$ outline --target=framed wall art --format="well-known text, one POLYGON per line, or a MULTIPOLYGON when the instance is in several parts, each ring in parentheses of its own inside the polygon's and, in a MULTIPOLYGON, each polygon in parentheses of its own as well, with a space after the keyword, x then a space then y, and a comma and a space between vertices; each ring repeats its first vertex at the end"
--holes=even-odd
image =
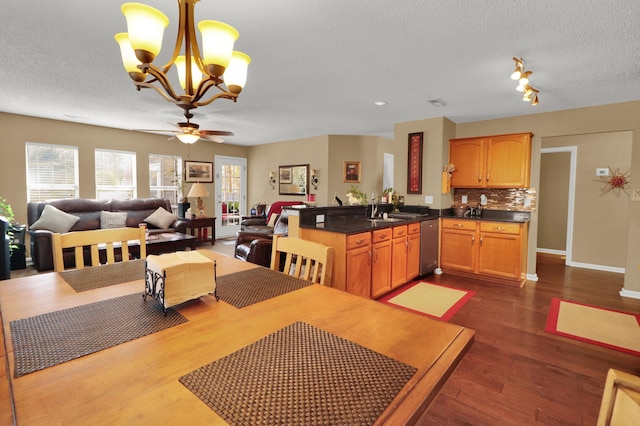
POLYGON ((407 184, 407 194, 422 194, 422 168, 423 146, 423 132, 413 133, 408 135, 408 164, 407 171, 408 169, 407 184))
POLYGON ((360 181, 361 167, 361 163, 358 161, 344 161, 344 183, 359 183, 360 181))
POLYGON ((211 162, 185 161, 184 167, 185 171, 185 182, 196 182, 209 183, 213 182, 213 163, 211 162))

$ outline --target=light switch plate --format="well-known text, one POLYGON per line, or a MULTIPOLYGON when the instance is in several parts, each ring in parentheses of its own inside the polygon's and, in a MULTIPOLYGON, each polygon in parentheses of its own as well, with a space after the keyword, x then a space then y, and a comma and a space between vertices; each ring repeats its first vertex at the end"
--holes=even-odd
POLYGON ((468 198, 467 195, 462 195, 462 201, 461 199, 462 204, 466 204, 468 202, 468 198))
POLYGON ((609 169, 607 168, 596 168, 596 176, 599 177, 608 177, 609 175, 609 169))
POLYGON ((634 189, 632 192, 631 200, 634 201, 640 201, 640 189, 634 189))
POLYGON ((425 196, 425 204, 433 204, 433 196, 425 196))

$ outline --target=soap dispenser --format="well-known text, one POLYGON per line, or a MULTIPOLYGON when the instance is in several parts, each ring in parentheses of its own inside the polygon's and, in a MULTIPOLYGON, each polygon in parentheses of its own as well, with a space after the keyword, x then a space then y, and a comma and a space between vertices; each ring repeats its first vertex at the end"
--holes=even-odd
POLYGON ((480 199, 480 203, 482 206, 486 206, 487 204, 487 198, 485 194, 481 194, 480 199))

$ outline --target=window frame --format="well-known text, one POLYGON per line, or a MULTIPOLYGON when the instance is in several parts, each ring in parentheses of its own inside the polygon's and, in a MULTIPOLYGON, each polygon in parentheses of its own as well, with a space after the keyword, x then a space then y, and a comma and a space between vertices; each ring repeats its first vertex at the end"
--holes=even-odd
POLYGON ((79 198, 79 146, 43 143, 37 142, 25 142, 25 161, 26 183, 26 194, 27 202, 36 202, 48 199, 79 198), (30 182, 29 172, 30 168, 29 153, 29 148, 37 146, 63 150, 71 150, 73 153, 73 184, 58 184, 54 182, 42 183, 35 184, 30 182), (32 197, 32 191, 39 191, 44 192, 48 189, 54 191, 59 190, 72 192, 72 197, 58 197, 53 194, 44 198, 38 198, 32 197))
POLYGON ((94 153, 94 166, 95 188, 95 195, 96 199, 110 199, 114 197, 103 198, 99 196, 99 191, 112 191, 116 192, 120 191, 122 192, 131 191, 131 197, 122 199, 133 199, 137 198, 137 153, 134 151, 114 150, 101 148, 95 148, 94 153), (98 153, 126 154, 131 156, 131 186, 123 185, 101 185, 98 181, 98 166, 97 159, 98 153))

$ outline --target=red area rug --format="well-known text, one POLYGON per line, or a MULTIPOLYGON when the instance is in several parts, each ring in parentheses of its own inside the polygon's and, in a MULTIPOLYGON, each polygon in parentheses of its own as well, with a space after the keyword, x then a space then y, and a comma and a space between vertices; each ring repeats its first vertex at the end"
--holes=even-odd
POLYGON ((447 322, 477 293, 477 292, 458 289, 438 284, 423 282, 425 281, 414 281, 378 299, 381 302, 447 322))
POLYGON ((546 332, 639 356, 640 356, 640 314, 630 313, 602 308, 585 304, 553 298, 545 329, 546 332))

